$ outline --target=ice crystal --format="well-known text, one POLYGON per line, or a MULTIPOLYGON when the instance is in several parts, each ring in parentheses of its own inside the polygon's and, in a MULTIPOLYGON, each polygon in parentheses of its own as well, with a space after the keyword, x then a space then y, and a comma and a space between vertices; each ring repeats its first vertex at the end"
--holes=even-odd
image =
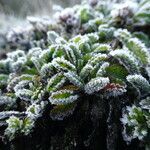
POLYGON ((57 105, 71 103, 76 100, 77 100, 79 96, 78 95, 74 95, 73 92, 74 91, 66 90, 59 90, 61 91, 53 92, 49 99, 52 104, 56 104, 57 105))
POLYGON ((109 82, 109 78, 99 77, 92 79, 85 85, 85 92, 89 94, 94 94, 92 93, 97 92, 104 88, 109 82))

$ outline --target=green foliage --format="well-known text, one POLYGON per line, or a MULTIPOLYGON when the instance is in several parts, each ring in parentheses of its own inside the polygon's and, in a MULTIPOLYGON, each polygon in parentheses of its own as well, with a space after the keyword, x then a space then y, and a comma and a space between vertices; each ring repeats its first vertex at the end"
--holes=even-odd
POLYGON ((52 92, 55 91, 61 87, 65 82, 65 78, 63 74, 61 73, 59 73, 57 74, 52 77, 51 78, 48 82, 47 89, 48 92, 52 92))
POLYGON ((33 121, 29 118, 20 119, 16 117, 12 116, 7 120, 8 126, 8 127, 5 131, 5 136, 6 134, 9 138, 9 140, 13 140, 17 135, 21 136, 19 135, 28 135, 31 131, 31 130, 33 127, 33 121))
POLYGON ((124 140, 128 142, 131 142, 132 139, 139 139, 140 141, 144 141, 147 148, 149 147, 149 140, 150 122, 150 99, 149 97, 145 97, 147 98, 141 100, 138 107, 134 105, 131 107, 127 107, 123 114, 123 117, 121 119, 124 128, 123 133, 124 140))
POLYGON ((149 83, 143 76, 135 74, 136 75, 131 75, 127 76, 127 81, 134 85, 135 86, 140 89, 141 92, 145 92, 149 93, 150 89, 150 84, 149 83))
POLYGON ((146 139, 149 133, 148 133, 150 128, 149 127, 148 118, 149 120, 150 113, 145 111, 139 107, 133 106, 131 107, 127 107, 127 114, 124 114, 123 118, 121 119, 124 125, 124 132, 123 130, 124 139, 129 142, 133 139, 138 138, 140 140, 146 139))
POLYGON ((142 22, 146 24, 150 23, 150 9, 149 4, 150 4, 148 0, 144 0, 140 2, 138 11, 136 12, 135 16, 135 20, 142 22))
POLYGON ((144 44, 142 42, 135 38, 131 38, 128 42, 126 46, 130 49, 129 50, 133 52, 136 57, 138 57, 139 60, 145 65, 149 64, 150 59, 149 61, 149 55, 150 55, 144 44))
MULTIPOLYGON (((116 3, 112 1, 112 6, 108 3, 97 2, 94 4, 88 4, 84 3, 69 9, 65 9, 58 13, 57 19, 53 22, 54 26, 50 24, 43 22, 31 20, 34 29, 34 33, 30 38, 30 34, 24 33, 28 38, 24 40, 30 41, 30 49, 28 48, 26 52, 22 50, 18 50, 8 53, 5 59, 0 60, 0 88, 1 86, 0 106, 5 105, 2 111, 15 109, 14 104, 17 104, 18 110, 25 110, 25 117, 23 118, 12 116, 6 121, 8 126, 4 133, 11 140, 20 135, 28 135, 34 126, 34 122, 42 115, 46 105, 51 105, 49 112, 51 118, 55 120, 61 120, 73 113, 80 100, 85 96, 96 97, 98 102, 105 98, 109 102, 112 97, 118 99, 122 96, 125 101, 128 97, 132 97, 132 92, 139 96, 133 99, 133 106, 125 108, 125 111, 121 120, 123 124, 123 134, 125 141, 130 141, 137 138, 141 141, 147 141, 147 136, 149 133, 149 97, 150 85, 149 81, 150 75, 149 71, 150 61, 150 56, 149 51, 148 36, 141 31, 142 35, 134 31, 135 23, 141 25, 141 21, 146 26, 149 22, 149 1, 144 0, 139 3, 134 0, 132 8, 129 4, 119 3, 117 8, 115 8, 116 3), (148 97, 139 103, 135 99, 142 99, 148 97)), ((19 48, 20 44, 16 47, 19 48)))
POLYGON ((61 91, 53 92, 49 99, 52 104, 60 105, 65 104, 71 103, 76 100, 78 99, 78 95, 74 95, 73 92, 74 91, 68 90, 59 90, 61 91))

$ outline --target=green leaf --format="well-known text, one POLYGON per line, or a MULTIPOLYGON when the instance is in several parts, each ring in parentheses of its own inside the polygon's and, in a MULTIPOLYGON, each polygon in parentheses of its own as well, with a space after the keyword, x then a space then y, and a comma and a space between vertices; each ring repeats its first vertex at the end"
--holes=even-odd
POLYGON ((56 45, 52 45, 51 48, 55 50, 54 51, 52 55, 52 58, 55 58, 64 56, 65 52, 64 54, 64 46, 59 44, 54 44, 56 45))
POLYGON ((48 82, 47 89, 48 92, 52 92, 55 91, 62 86, 65 82, 65 78, 63 74, 62 73, 58 73, 52 77, 51 78, 48 82))
POLYGON ((69 81, 74 85, 81 88, 83 87, 83 83, 81 77, 80 79, 80 75, 79 77, 76 73, 72 72, 68 72, 64 74, 69 81))
POLYGON ((74 95, 73 92, 74 91, 66 90, 59 90, 61 91, 53 92, 49 99, 52 104, 61 105, 71 103, 74 101, 76 101, 78 99, 78 95, 74 95))
POLYGON ((90 65, 94 66, 99 63, 107 60, 108 58, 109 57, 105 54, 102 54, 98 53, 100 54, 95 54, 88 62, 88 64, 92 64, 90 65))
POLYGON ((150 60, 150 55, 147 49, 144 44, 145 43, 143 43, 139 40, 136 38, 133 38, 129 39, 129 40, 126 45, 130 51, 132 51, 137 58, 138 59, 140 60, 142 64, 146 65, 149 64, 150 60))
POLYGON ((97 77, 92 79, 85 85, 84 89, 87 94, 94 94, 92 93, 97 92, 101 90, 110 82, 109 79, 110 78, 104 77, 97 77))
POLYGON ((67 60, 63 58, 58 58, 60 57, 53 59, 52 64, 55 68, 60 70, 67 71, 76 71, 76 67, 70 62, 67 60))
POLYGON ((133 35, 139 39, 144 43, 145 43, 146 46, 150 46, 150 38, 148 37, 149 36, 142 32, 134 32, 133 35))
POLYGON ((134 73, 139 73, 139 69, 138 62, 132 53, 126 49, 119 49, 117 50, 111 51, 109 54, 115 58, 119 60, 120 64, 123 64, 124 68, 125 66, 126 68, 128 71, 128 72, 133 74, 134 73))
POLYGON ((150 91, 150 85, 146 78, 145 78, 141 75, 136 74, 134 75, 128 75, 127 77, 127 81, 134 85, 135 86, 141 90, 139 91, 146 93, 144 92, 149 93, 150 91))
POLYGON ((0 74, 0 88, 2 88, 2 87, 7 85, 7 83, 9 76, 5 74, 0 74))
POLYGON ((113 80, 117 78, 123 80, 125 80, 127 75, 128 75, 128 71, 122 66, 118 64, 114 64, 110 65, 110 66, 106 68, 106 74, 109 78, 113 80))

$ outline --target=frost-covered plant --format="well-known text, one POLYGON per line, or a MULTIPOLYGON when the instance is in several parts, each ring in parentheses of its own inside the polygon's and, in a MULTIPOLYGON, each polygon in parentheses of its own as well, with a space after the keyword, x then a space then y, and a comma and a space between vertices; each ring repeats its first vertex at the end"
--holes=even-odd
POLYGON ((15 110, 16 104, 16 98, 14 97, 4 95, 0 95, 0 104, 1 110, 6 110, 13 109, 14 108, 15 110))
POLYGON ((130 142, 131 142, 132 139, 138 139, 143 142, 148 146, 150 143, 149 144, 150 127, 150 99, 148 96, 147 98, 143 100, 140 102, 140 106, 136 106, 134 105, 131 107, 128 106, 125 111, 121 120, 123 124, 124 127, 123 132, 123 136, 125 141, 130 142))
POLYGON ((13 140, 18 134, 18 136, 23 135, 28 135, 31 131, 34 125, 34 123, 31 119, 27 117, 23 119, 19 119, 18 117, 12 116, 6 121, 8 124, 8 126, 6 130, 5 131, 5 135, 7 135, 9 139, 9 140, 13 140))
MULTIPOLYGON (((0 41, 5 41, 0 44, 0 47, 4 48, 8 50, 22 49, 27 51, 33 47, 39 47, 46 48, 48 44, 47 41, 47 31, 54 30, 64 37, 73 37, 74 35, 98 31, 99 25, 102 25, 106 23, 111 26, 120 27, 124 27, 130 29, 134 29, 137 25, 139 26, 148 25, 150 20, 149 13, 150 15, 149 8, 149 1, 145 0, 134 0, 122 1, 124 0, 117 1, 103 0, 99 1, 95 0, 89 0, 87 4, 86 0, 80 5, 76 5, 72 8, 58 9, 54 16, 40 18, 34 17, 27 17, 27 21, 30 23, 26 25, 26 28, 22 27, 15 28, 11 30, 1 37, 5 37, 0 41)), ((145 33, 143 36, 137 32, 136 34, 138 37, 145 37, 145 33)))
MULTIPOLYGON (((143 67, 148 66, 150 61, 144 61, 150 57, 148 50, 144 44, 142 43, 144 50, 138 53, 134 53, 139 50, 138 47, 132 47, 132 52, 127 44, 132 39, 132 35, 130 32, 130 38, 125 38, 126 34, 122 33, 120 28, 117 35, 113 30, 104 35, 105 39, 101 39, 102 32, 106 30, 108 26, 100 27, 100 31, 84 35, 76 36, 68 41, 62 38, 56 33, 53 32, 49 33, 50 46, 46 49, 36 48, 29 50, 29 52, 23 56, 26 60, 25 65, 19 67, 22 69, 15 72, 11 69, 7 74, 8 78, 5 82, 9 83, 4 88, 12 94, 18 99, 25 102, 28 107, 27 110, 27 116, 31 118, 35 121, 40 115, 39 114, 44 108, 37 104, 45 99, 45 95, 50 103, 54 106, 54 110, 51 111, 52 118, 56 118, 56 112, 61 119, 60 112, 66 114, 61 116, 63 116, 71 114, 79 100, 85 95, 96 95, 99 101, 103 97, 108 99, 111 97, 117 97, 128 93, 128 87, 137 88, 141 94, 149 95, 149 83, 143 75, 143 67), (120 47, 113 48, 110 43, 112 39, 116 37, 124 37, 121 40, 123 46, 119 49, 120 47), (109 41, 104 44, 103 42, 107 40, 109 41)), ((2 70, 6 70, 5 66, 2 70)), ((147 73, 146 69, 144 73, 147 73)))
POLYGON ((42 103, 41 101, 38 105, 38 103, 34 103, 27 108, 26 112, 27 116, 33 120, 35 120, 40 117, 41 117, 45 106, 46 106, 47 103, 42 101, 42 103))
POLYGON ((150 114, 148 114, 141 109, 140 107, 133 106, 131 107, 127 107, 127 114, 124 114, 123 118, 121 120, 124 126, 123 135, 125 140, 129 142, 131 142, 132 139, 138 138, 139 140, 143 140, 148 136, 149 128, 148 120, 146 119, 148 119, 150 114))
MULTIPOLYGON (((4 104, 9 107, 10 112, 15 107, 11 106, 16 102, 17 103, 16 107, 22 107, 17 109, 21 111, 25 111, 25 117, 21 118, 12 115, 7 121, 8 126, 5 131, 5 135, 11 140, 20 135, 27 135, 34 126, 39 117, 41 117, 45 109, 45 106, 50 105, 50 117, 55 120, 55 119, 62 120, 70 115, 74 113, 75 108, 84 97, 96 97, 98 102, 105 98, 106 102, 123 97, 127 99, 132 96, 132 92, 135 94, 133 99, 134 103, 132 107, 127 107, 124 112, 123 118, 121 119, 123 123, 123 135, 126 142, 136 138, 147 143, 147 137, 149 134, 149 99, 143 100, 138 104, 139 100, 149 96, 150 84, 150 73, 149 69, 150 63, 150 55, 149 50, 142 40, 136 35, 126 29, 118 28, 122 25, 116 25, 118 16, 119 14, 119 19, 125 19, 134 21, 138 23, 138 20, 136 15, 138 6, 131 8, 125 5, 126 7, 119 7, 119 10, 116 9, 116 14, 112 18, 114 6, 113 2, 111 7, 109 2, 104 2, 92 1, 88 4, 84 3, 81 5, 75 6, 71 9, 66 9, 59 13, 57 17, 55 31, 48 31, 47 27, 49 23, 44 26, 45 22, 41 27, 42 22, 30 18, 30 22, 39 29, 44 30, 44 34, 45 39, 42 46, 36 42, 36 48, 31 48, 32 46, 25 52, 21 50, 17 50, 7 54, 6 59, 0 60, 0 83, 1 91, 0 104, 4 104), (9 103, 12 99, 13 103, 9 103)), ((44 39, 41 33, 37 38, 39 42, 44 39)), ((143 5, 147 5, 148 1, 143 1, 143 5)), ((145 23, 148 21, 140 19, 140 21, 145 23)), ((2 111, 8 110, 6 106, 2 111)), ((138 1, 133 3, 138 5, 138 1)), ((125 25, 129 25, 125 20, 125 25)), ((39 32, 35 32, 37 35, 39 32)))
POLYGON ((143 76, 135 74, 136 75, 131 75, 127 76, 127 78, 128 82, 129 82, 135 86, 140 89, 141 92, 147 92, 147 94, 149 94, 150 88, 150 84, 149 83, 143 76))

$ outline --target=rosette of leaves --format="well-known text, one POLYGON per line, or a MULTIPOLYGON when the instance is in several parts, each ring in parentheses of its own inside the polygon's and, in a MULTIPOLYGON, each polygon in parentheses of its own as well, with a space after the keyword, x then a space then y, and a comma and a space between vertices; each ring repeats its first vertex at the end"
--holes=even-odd
POLYGON ((11 111, 6 111, 0 112, 0 123, 1 123, 0 127, 4 127, 6 128, 4 134, 9 140, 10 141, 14 140, 17 137, 26 136, 30 134, 33 130, 34 129, 36 120, 40 117, 41 117, 45 106, 48 105, 44 102, 38 102, 40 103, 35 102, 28 107, 27 108, 25 112, 11 111))
POLYGON ((150 141, 149 143, 150 131, 150 98, 148 97, 145 99, 141 100, 140 105, 138 106, 133 105, 132 107, 127 107, 125 111, 121 120, 123 124, 124 129, 123 130, 123 136, 125 141, 127 142, 131 142, 131 140, 136 139, 140 140, 143 145, 146 145, 146 148, 149 149, 150 141))
MULTIPOLYGON (((136 89, 140 94, 149 94, 149 90, 150 86, 148 80, 141 74, 147 73, 145 69, 143 73, 143 67, 149 65, 149 53, 147 49, 143 43, 139 39, 139 44, 135 41, 132 42, 137 46, 129 46, 130 41, 132 41, 132 37, 131 33, 124 34, 124 30, 119 29, 114 35, 118 38, 120 36, 126 39, 125 40, 120 38, 123 46, 118 49, 113 50, 109 42, 104 44, 105 43, 100 43, 101 41, 99 32, 85 35, 81 36, 77 36, 72 39, 68 41, 61 38, 53 32, 49 32, 49 38, 52 38, 53 43, 50 47, 42 56, 39 62, 45 61, 46 55, 49 57, 49 60, 41 66, 40 74, 42 78, 47 79, 46 92, 50 93, 49 94, 49 101, 53 104, 57 106, 56 108, 60 105, 66 105, 72 103, 76 103, 84 94, 104 96, 108 98, 112 96, 118 96, 124 94, 130 86, 136 89), (141 45, 142 49, 139 48, 141 45)), ((112 34, 109 38, 113 38, 112 34)))
MULTIPOLYGON (((85 95, 96 96, 98 101, 105 97, 107 99, 114 97, 118 97, 125 94, 129 94, 131 88, 137 91, 140 97, 149 94, 150 84, 149 86, 148 70, 143 69, 149 66, 149 60, 150 56, 147 47, 139 40, 133 37, 131 33, 125 30, 119 29, 114 32, 114 28, 109 29, 109 25, 100 25, 98 32, 82 35, 78 35, 68 41, 61 37, 56 33, 52 31, 48 32, 49 47, 43 50, 39 48, 30 49, 28 53, 23 55, 25 62, 17 69, 5 71, 8 76, 6 88, 1 93, 13 93, 18 100, 25 103, 24 109, 26 110, 26 106, 29 107, 35 102, 39 103, 45 99, 50 102, 53 108, 50 113, 53 119, 62 119, 73 113, 78 102, 83 99, 85 95), (121 43, 113 48, 112 43, 114 39, 118 39, 121 43), (103 34, 103 41, 101 38, 103 34), (104 32, 108 29, 108 32, 104 32)), ((33 114, 40 112, 36 109, 30 109, 33 114)), ((1 68, 4 70, 10 65, 5 65, 1 68)), ((16 58, 14 61, 18 60, 18 54, 16 58)), ((22 127, 20 131, 18 132, 22 132, 22 127)), ((41 109, 45 109, 42 106, 41 109)))
MULTIPOLYGON (((138 72, 146 73, 147 74, 146 76, 142 76, 143 75, 139 74, 128 75, 126 79, 133 86, 139 91, 139 96, 138 100, 135 101, 133 106, 129 107, 127 107, 123 113, 123 117, 121 120, 123 124, 124 127, 123 132, 123 136, 125 141, 130 142, 134 139, 138 139, 140 141, 145 145, 149 146, 149 136, 150 132, 149 125, 149 118, 150 114, 149 109, 149 97, 146 96, 149 96, 149 69, 146 69, 146 72, 142 69, 142 71, 138 66, 138 72), (144 98, 142 97, 148 97, 142 101, 140 100, 144 98), (147 80, 146 77, 147 76, 147 80)), ((141 67, 147 68, 149 65, 149 51, 145 50, 146 47, 141 42, 140 40, 134 37, 126 30, 120 30, 119 28, 119 30, 115 32, 115 36, 119 39, 130 52, 135 56, 138 63, 141 67), (136 57, 139 55, 141 57, 136 57), (140 55, 138 54, 143 53, 140 55)))
POLYGON ((27 118, 21 119, 17 118, 19 117, 12 116, 6 121, 8 124, 8 126, 6 130, 5 131, 5 135, 8 136, 8 137, 10 141, 14 139, 15 137, 20 136, 27 135, 31 132, 31 128, 32 129, 34 125, 32 120, 31 119, 26 117, 27 118))

